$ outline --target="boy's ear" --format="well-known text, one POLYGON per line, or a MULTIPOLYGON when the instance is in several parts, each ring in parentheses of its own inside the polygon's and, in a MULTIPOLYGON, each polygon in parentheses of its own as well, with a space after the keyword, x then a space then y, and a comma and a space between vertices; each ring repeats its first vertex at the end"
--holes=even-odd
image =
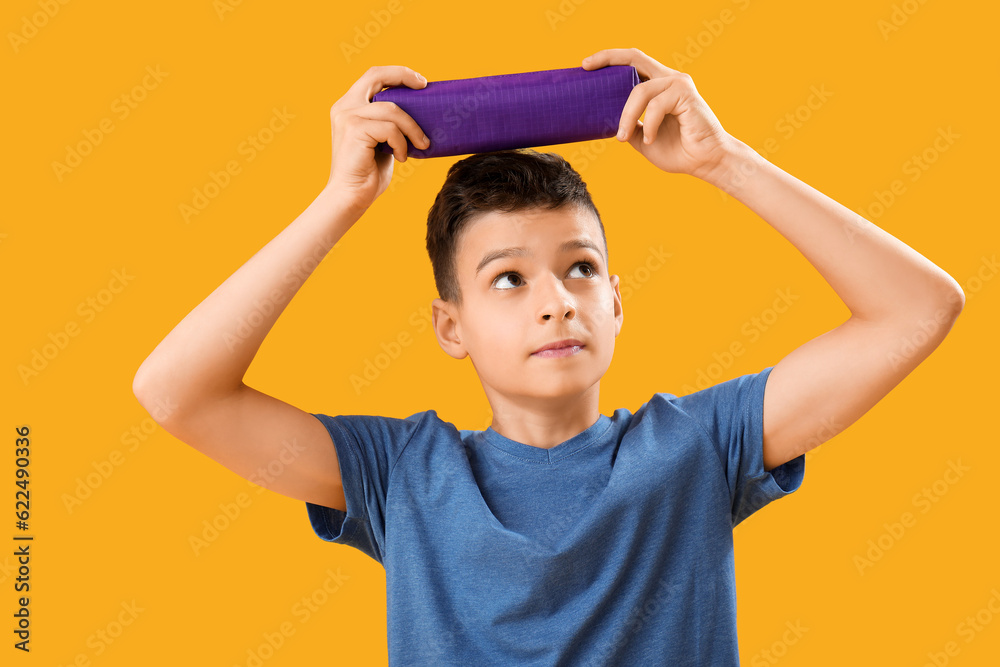
POLYGON ((616 321, 615 336, 617 337, 620 333, 623 321, 623 316, 622 299, 620 291, 620 277, 617 275, 612 275, 610 278, 611 285, 613 289, 614 309, 614 316, 616 321))
POLYGON ((461 341, 461 335, 460 324, 457 317, 457 309, 455 305, 440 298, 435 298, 431 303, 432 315, 432 325, 441 348, 448 354, 457 359, 464 359, 468 354, 461 341))

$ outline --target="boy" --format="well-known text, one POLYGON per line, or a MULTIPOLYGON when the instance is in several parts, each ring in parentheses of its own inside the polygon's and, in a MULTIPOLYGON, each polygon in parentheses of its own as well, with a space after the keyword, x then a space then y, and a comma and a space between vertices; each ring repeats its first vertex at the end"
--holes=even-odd
POLYGON ((618 275, 610 275, 603 225, 579 175, 555 154, 513 150, 472 156, 453 165, 428 217, 427 244, 440 297, 431 304, 437 341, 450 356, 471 359, 495 415, 486 431, 458 430, 431 410, 405 418, 309 414, 242 384, 242 378, 267 333, 301 283, 289 280, 318 251, 321 258, 389 185, 393 158, 374 149, 384 140, 404 162, 408 139, 418 148, 430 145, 420 128, 398 106, 368 101, 386 85, 425 86, 417 73, 405 67, 372 67, 331 109, 333 154, 329 183, 306 211, 218 288, 168 335, 138 370, 133 391, 145 407, 164 397, 180 407, 159 422, 170 432, 244 477, 278 456, 283 441, 296 440, 304 449, 267 488, 306 502, 311 525, 320 538, 358 548, 386 567, 390 665, 738 665, 732 528, 756 510, 795 491, 804 479, 804 454, 859 419, 940 344, 965 304, 962 290, 948 274, 884 231, 782 171, 725 132, 686 74, 671 70, 636 49, 609 49, 583 60, 584 69, 633 64, 642 78, 622 110, 620 137, 661 170, 700 177, 742 201, 784 236, 815 266, 852 311, 848 321, 798 348, 772 367, 681 397, 658 392, 634 414, 620 408, 610 417, 598 413, 599 381, 609 366, 623 319, 618 275), (262 323, 233 350, 224 344, 225 335, 254 309, 262 323))

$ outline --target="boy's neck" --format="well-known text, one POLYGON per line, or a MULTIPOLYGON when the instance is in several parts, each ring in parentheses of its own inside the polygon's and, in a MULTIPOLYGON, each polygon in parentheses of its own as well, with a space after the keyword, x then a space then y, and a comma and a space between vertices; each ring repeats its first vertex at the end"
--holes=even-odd
POLYGON ((519 443, 543 449, 550 449, 572 438, 596 423, 600 416, 599 403, 599 382, 582 394, 550 400, 534 398, 519 400, 498 396, 490 397, 494 415, 490 428, 502 436, 519 443))

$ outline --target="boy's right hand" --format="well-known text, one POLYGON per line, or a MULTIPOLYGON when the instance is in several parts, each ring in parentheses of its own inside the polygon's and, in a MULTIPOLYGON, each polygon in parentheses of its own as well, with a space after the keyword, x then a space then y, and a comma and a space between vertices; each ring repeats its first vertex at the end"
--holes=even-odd
POLYGON ((364 73, 331 108, 332 140, 332 158, 331 173, 326 189, 335 193, 339 201, 360 212, 364 212, 387 188, 391 180, 393 169, 393 157, 401 162, 406 160, 407 136, 414 146, 423 149, 429 148, 429 140, 414 120, 396 104, 389 102, 370 102, 372 96, 388 86, 403 85, 416 89, 423 88, 428 83, 414 70, 400 66, 374 66, 364 73), (375 149, 379 142, 387 142, 393 149, 392 155, 375 149))

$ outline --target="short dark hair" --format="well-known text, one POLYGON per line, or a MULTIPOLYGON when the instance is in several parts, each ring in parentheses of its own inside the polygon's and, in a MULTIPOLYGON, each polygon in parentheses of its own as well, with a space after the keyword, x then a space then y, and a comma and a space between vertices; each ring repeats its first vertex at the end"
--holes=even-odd
POLYGON ((462 231, 475 216, 494 211, 509 213, 538 208, 552 210, 567 206, 577 206, 592 211, 597 220, 604 245, 606 262, 608 257, 607 241, 602 221, 582 178, 562 156, 555 153, 543 153, 524 148, 475 154, 452 164, 429 212, 427 222, 426 246, 432 265, 436 287, 441 298, 462 306, 462 297, 457 278, 456 255, 457 241, 462 231))

